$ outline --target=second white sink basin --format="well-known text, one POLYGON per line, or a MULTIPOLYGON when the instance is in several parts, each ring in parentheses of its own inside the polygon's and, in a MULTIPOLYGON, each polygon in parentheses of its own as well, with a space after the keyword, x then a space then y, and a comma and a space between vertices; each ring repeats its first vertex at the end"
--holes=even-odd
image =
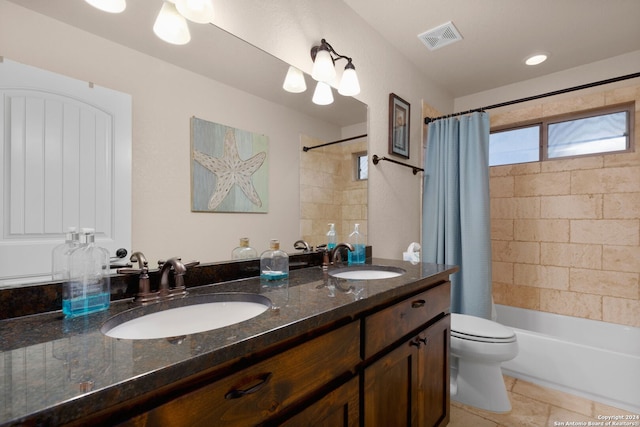
POLYGON ((135 308, 119 314, 108 320, 102 328, 102 332, 109 337, 128 339, 151 339, 175 337, 212 330, 249 320, 265 312, 271 305, 270 300, 262 295, 254 294, 230 294, 215 294, 195 296, 144 307, 135 308))
POLYGON ((396 267, 373 265, 363 265, 359 266, 352 266, 338 269, 331 272, 329 274, 334 277, 351 280, 373 280, 393 278, 400 276, 406 273, 404 269, 396 267))

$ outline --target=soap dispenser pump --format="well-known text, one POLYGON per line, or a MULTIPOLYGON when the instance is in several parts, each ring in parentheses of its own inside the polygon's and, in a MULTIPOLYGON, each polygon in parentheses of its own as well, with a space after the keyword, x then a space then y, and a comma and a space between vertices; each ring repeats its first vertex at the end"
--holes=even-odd
POLYGON ((109 274, 110 262, 108 250, 95 245, 95 235, 93 229, 82 229, 80 236, 80 245, 71 252, 69 260, 69 279, 63 284, 62 309, 66 317, 74 317, 108 309, 110 303, 110 281, 109 274))
POLYGON ((349 243, 351 243, 354 249, 353 251, 348 251, 348 264, 365 264, 365 244, 363 236, 359 233, 359 224, 355 224, 353 232, 349 236, 349 243))
POLYGON ((69 227, 65 237, 65 242, 53 248, 52 253, 52 280, 57 281, 67 281, 69 278, 69 259, 72 251, 79 246, 79 233, 75 227, 69 227))

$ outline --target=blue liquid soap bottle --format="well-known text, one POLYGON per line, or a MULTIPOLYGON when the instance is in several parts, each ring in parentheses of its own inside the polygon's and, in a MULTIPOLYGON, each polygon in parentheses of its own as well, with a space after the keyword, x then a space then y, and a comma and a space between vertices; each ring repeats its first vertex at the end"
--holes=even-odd
POLYGON ((330 252, 334 247, 335 249, 337 242, 336 237, 335 224, 333 223, 329 223, 329 230, 326 235, 327 237, 327 248, 330 252))
POLYGON ((354 230, 349 236, 349 243, 351 243, 354 248, 354 251, 348 251, 348 264, 365 264, 365 246, 364 237, 360 234, 359 229, 359 224, 355 224, 354 230))
POLYGON ((53 248, 52 253, 52 280, 57 281, 68 281, 69 277, 69 261, 71 252, 79 246, 79 234, 75 227, 70 227, 66 233, 65 242, 53 248))
POLYGON ((260 259, 260 275, 261 281, 266 281, 267 285, 279 286, 277 282, 288 278, 289 272, 289 258, 288 254, 280 249, 279 239, 270 239, 270 248, 262 253, 260 259))
POLYGON ((62 308, 66 318, 75 317, 108 309, 110 302, 109 253, 104 249, 95 245, 94 229, 82 229, 80 236, 80 245, 71 252, 69 259, 69 278, 63 285, 62 308))
POLYGON ((257 253, 255 249, 250 246, 249 238, 245 237, 240 238, 240 242, 239 246, 235 248, 232 252, 232 260, 244 259, 248 259, 257 258, 257 253))

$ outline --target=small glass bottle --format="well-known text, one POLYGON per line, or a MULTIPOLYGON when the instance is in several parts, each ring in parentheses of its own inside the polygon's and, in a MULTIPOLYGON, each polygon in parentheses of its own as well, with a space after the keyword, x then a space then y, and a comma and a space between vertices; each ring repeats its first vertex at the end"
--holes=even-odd
POLYGON ((75 317, 107 309, 110 303, 109 253, 105 249, 95 245, 94 229, 82 229, 80 236, 80 245, 71 252, 69 260, 69 280, 63 284, 62 309, 66 317, 75 317))
POLYGON ((240 242, 239 246, 232 250, 232 259, 236 260, 239 259, 246 259, 257 258, 257 251, 249 245, 249 238, 245 237, 240 238, 240 242))
POLYGON ((337 242, 336 237, 335 224, 333 223, 329 223, 329 230, 326 235, 327 237, 327 248, 330 252, 334 247, 335 249, 337 242))
POLYGON ((79 246, 79 234, 75 227, 69 227, 65 237, 65 242, 55 247, 52 251, 52 280, 57 281, 67 281, 69 278, 69 258, 72 251, 79 246))
POLYGON ((261 280, 265 280, 269 282, 273 282, 289 278, 288 277, 289 271, 289 258, 288 254, 280 249, 280 245, 278 239, 270 239, 270 248, 262 253, 260 259, 260 274, 261 280))
POLYGON ((348 264, 365 264, 365 244, 363 236, 359 233, 359 224, 355 224, 354 230, 349 236, 349 243, 351 243, 355 251, 348 251, 348 264))

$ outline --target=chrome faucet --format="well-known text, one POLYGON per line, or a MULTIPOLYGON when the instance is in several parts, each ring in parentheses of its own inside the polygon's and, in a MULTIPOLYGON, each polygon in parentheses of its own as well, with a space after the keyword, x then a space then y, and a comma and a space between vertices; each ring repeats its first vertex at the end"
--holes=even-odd
POLYGON ((330 252, 330 259, 332 264, 342 263, 342 261, 340 253, 340 249, 345 248, 349 251, 354 252, 354 247, 349 243, 341 242, 343 243, 338 243, 330 252))
POLYGON ((180 258, 175 257, 163 262, 159 260, 160 272, 160 281, 158 293, 160 299, 169 299, 177 297, 183 297, 187 295, 187 291, 185 286, 183 277, 186 272, 188 267, 194 266, 200 263, 196 261, 187 264, 183 264, 180 258), (173 269, 174 275, 174 286, 172 289, 169 282, 169 271, 173 269))

